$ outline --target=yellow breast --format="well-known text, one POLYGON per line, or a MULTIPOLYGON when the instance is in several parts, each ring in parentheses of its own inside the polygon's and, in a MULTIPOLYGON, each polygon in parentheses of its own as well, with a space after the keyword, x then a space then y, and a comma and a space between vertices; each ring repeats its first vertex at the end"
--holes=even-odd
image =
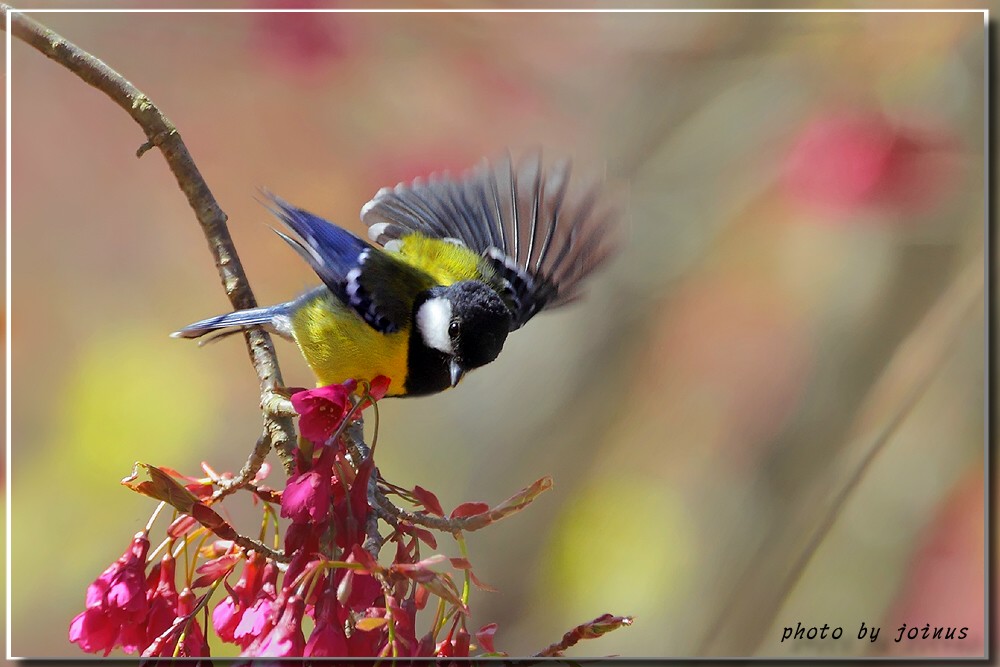
POLYGON ((292 326, 296 341, 306 361, 316 376, 320 386, 343 382, 349 379, 369 381, 380 374, 391 379, 388 396, 404 394, 406 378, 408 334, 406 330, 386 335, 375 330, 326 290, 320 290, 292 314, 292 326))

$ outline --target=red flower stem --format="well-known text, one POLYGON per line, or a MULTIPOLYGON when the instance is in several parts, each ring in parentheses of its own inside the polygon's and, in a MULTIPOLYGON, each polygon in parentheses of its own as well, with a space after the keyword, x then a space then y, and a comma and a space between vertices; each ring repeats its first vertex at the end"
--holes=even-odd
POLYGON ((327 443, 336 443, 338 439, 342 436, 346 428, 350 425, 353 418, 359 415, 359 421, 362 421, 360 417, 360 407, 363 403, 360 401, 352 404, 352 407, 345 416, 335 432, 331 437, 327 439, 327 443))
MULTIPOLYGON (((334 458, 333 466, 336 470, 339 479, 341 484, 341 488, 345 490, 344 499, 346 507, 346 515, 345 526, 348 531, 348 537, 349 543, 356 536, 352 534, 352 529, 356 533, 357 527, 351 503, 351 495, 348 490, 346 476, 344 469, 338 461, 334 458)), ((335 542, 335 538, 331 538, 331 542, 335 542)), ((332 513, 332 504, 330 510, 332 513)))
POLYGON ((209 615, 209 608, 207 604, 202 607, 203 615, 204 638, 206 646, 210 649, 209 642, 209 628, 212 628, 211 623, 209 615))
MULTIPOLYGON (((224 576, 212 584, 211 588, 200 598, 186 618, 184 625, 184 629, 179 636, 174 649, 173 657, 179 657, 178 653, 186 636, 191 624, 198 612, 205 608, 208 602, 225 579, 224 576)), ((206 619, 206 632, 209 626, 206 619)), ((206 644, 208 640, 207 633, 205 638, 206 644)))
MULTIPOLYGON (((449 631, 445 639, 446 642, 452 642, 454 634, 458 626, 460 615, 455 614, 455 618, 449 631)), ((452 613, 456 612, 458 608, 453 608, 452 613)))

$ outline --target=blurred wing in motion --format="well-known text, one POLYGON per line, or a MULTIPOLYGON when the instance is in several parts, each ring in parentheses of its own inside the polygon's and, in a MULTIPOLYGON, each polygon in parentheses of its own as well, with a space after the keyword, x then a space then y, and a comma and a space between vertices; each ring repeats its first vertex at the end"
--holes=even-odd
POLYGON ((463 244, 480 255, 483 280, 492 284, 508 303, 513 315, 512 330, 517 329, 542 309, 558 307, 579 298, 582 280, 610 256, 618 243, 613 234, 619 217, 617 207, 610 205, 599 184, 571 188, 569 160, 561 160, 545 169, 540 151, 534 151, 515 164, 509 153, 494 163, 486 160, 456 179, 446 173, 380 190, 361 210, 362 221, 369 227, 369 238, 391 250, 394 243, 405 243, 405 235, 414 232, 463 244))

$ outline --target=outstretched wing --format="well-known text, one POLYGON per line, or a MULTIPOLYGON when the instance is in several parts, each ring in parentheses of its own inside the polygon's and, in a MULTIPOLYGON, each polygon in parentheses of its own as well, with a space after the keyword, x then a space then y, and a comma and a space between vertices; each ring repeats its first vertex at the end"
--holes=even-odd
POLYGON ((569 160, 561 160, 545 169, 539 150, 515 163, 509 154, 494 163, 486 160, 456 179, 446 173, 381 190, 362 208, 361 219, 369 228, 369 238, 390 250, 412 232, 462 243, 481 256, 482 275, 507 301, 513 316, 512 330, 520 327, 541 309, 558 307, 579 297, 582 280, 611 254, 616 244, 612 234, 618 215, 598 186, 571 187, 569 160))
POLYGON ((412 302, 417 293, 430 287, 434 282, 428 275, 371 246, 355 235, 317 216, 296 207, 269 193, 264 193, 273 205, 270 209, 298 238, 273 230, 284 240, 308 263, 334 295, 354 310, 373 328, 383 333, 393 333, 404 327, 409 321, 412 302))

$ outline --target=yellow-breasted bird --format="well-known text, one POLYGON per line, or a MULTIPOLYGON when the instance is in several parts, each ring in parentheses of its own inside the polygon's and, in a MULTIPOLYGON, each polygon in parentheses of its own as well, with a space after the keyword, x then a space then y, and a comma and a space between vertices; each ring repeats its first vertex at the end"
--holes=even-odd
POLYGON ((171 335, 193 339, 217 330, 235 332, 250 326, 261 326, 296 343, 321 385, 388 376, 390 396, 428 395, 455 386, 467 371, 496 359, 509 332, 519 328, 540 310, 559 306, 578 298, 581 280, 611 254, 617 214, 596 187, 570 188, 570 163, 564 159, 545 169, 538 151, 515 163, 509 155, 495 163, 485 160, 458 178, 437 175, 381 190, 360 211, 374 246, 341 228, 267 193, 273 212, 296 238, 274 230, 303 257, 324 283, 284 304, 239 311, 196 322, 171 335))

